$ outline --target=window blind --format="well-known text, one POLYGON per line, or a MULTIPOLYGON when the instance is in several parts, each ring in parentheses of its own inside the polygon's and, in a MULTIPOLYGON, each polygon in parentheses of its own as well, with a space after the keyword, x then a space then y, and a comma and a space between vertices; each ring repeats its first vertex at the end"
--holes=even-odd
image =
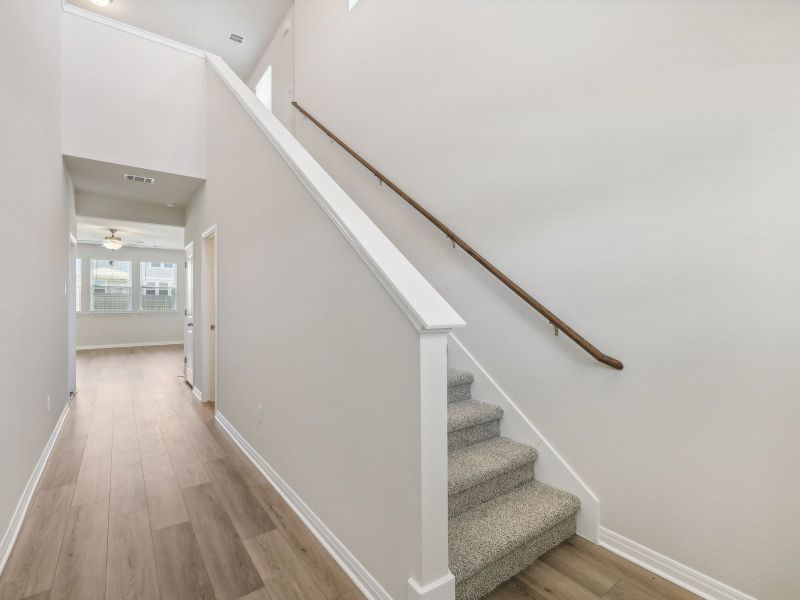
POLYGON ((98 313, 132 312, 132 263, 128 261, 92 259, 90 265, 91 311, 98 313))
POLYGON ((141 312, 171 312, 177 310, 177 265, 173 263, 147 262, 140 262, 140 288, 141 312))

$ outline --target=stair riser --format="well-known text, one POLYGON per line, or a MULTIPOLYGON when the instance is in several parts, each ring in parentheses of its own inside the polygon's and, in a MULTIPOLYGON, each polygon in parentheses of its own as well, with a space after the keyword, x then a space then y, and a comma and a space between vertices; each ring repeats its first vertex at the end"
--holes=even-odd
POLYGON ((450 496, 448 502, 449 517, 451 518, 505 493, 525 482, 532 480, 534 475, 534 461, 512 470, 497 477, 450 496))
POLYGON ((563 521, 526 544, 514 550, 497 561, 464 580, 456 583, 456 600, 478 600, 502 583, 509 579, 532 564, 543 554, 575 534, 576 528, 576 520, 574 516, 563 521))
POLYGON ((471 387, 469 383, 459 385, 449 386, 447 391, 448 403, 452 403, 458 401, 467 400, 471 399, 471 387))
POLYGON ((470 427, 448 433, 448 450, 454 450, 499 436, 500 432, 500 419, 498 419, 470 427))

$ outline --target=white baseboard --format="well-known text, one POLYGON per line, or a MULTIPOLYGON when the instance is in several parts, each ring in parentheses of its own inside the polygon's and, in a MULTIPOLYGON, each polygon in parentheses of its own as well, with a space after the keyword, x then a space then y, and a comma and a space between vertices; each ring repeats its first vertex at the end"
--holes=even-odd
MULTIPOLYGON (((368 600, 393 600, 388 593, 360 562, 278 474, 255 450, 223 415, 217 410, 216 419, 220 425, 264 476, 275 488, 356 585, 368 600)), ((429 600, 439 600, 431 595, 429 600)))
POLYGON ((475 377, 471 390, 478 400, 500 406, 505 411, 501 423, 501 434, 522 443, 535 447, 539 453, 535 465, 535 475, 537 480, 572 493, 580 499, 581 508, 577 516, 577 532, 583 537, 596 543, 598 536, 600 504, 599 499, 559 453, 539 431, 533 423, 454 334, 450 332, 448 348, 448 366, 470 371, 475 377))
POLYGON ((112 344, 77 346, 76 350, 112 349, 117 348, 147 347, 154 346, 183 345, 185 341, 181 340, 175 341, 144 342, 134 343, 112 344))
POLYGON ((198 402, 203 402, 203 399, 201 390, 195 386, 192 386, 192 392, 198 402))
POLYGON ((68 400, 35 467, 31 476, 15 509, 8 527, 0 543, 0 575, 3 572, 20 531, 40 478, 43 472, 70 409, 70 404, 68 400))
POLYGON ((753 597, 731 587, 666 556, 605 528, 600 526, 598 543, 605 548, 659 576, 707 600, 757 600, 753 597))

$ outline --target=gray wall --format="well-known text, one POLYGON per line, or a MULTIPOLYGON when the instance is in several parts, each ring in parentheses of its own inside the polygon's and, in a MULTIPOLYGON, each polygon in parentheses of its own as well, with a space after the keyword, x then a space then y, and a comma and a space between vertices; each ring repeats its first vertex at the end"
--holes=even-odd
POLYGON ((0 2, 0 192, 0 206, 4 212, 0 222, 0 247, 3 257, 0 270, 6 288, 0 298, 3 328, 0 338, 0 413, 0 454, 3 458, 0 473, 0 535, 2 535, 67 400, 68 364, 67 352, 69 232, 75 207, 71 206, 69 184, 65 182, 61 151, 61 102, 60 85, 61 3, 57 0, 37 2, 0 2), (48 413, 45 398, 51 396, 51 409, 48 413))
POLYGON ((305 120, 296 118, 295 134, 470 325, 456 334, 601 499, 601 525, 757 597, 778 600, 796 599, 800 446, 797 442, 800 298, 800 169, 800 3, 776 1, 559 1, 363 0, 349 13, 345 2, 296 0, 296 99, 322 122, 602 350, 625 361, 623 373, 598 365, 503 287, 305 120))
POLYGON ((171 342, 183 343, 183 311, 185 307, 185 275, 183 251, 136 248, 128 247, 112 252, 97 244, 78 244, 78 257, 82 259, 82 313, 78 316, 77 339, 77 347, 108 346, 138 344, 144 345, 171 342), (133 313, 116 315, 104 314, 91 314, 90 309, 90 259, 113 259, 131 261, 133 265, 133 313), (139 312, 139 265, 140 261, 157 261, 178 264, 178 285, 177 308, 174 313, 155 314, 139 312))
POLYGON ((287 12, 281 23, 275 36, 268 46, 253 72, 246 81, 249 87, 253 90, 270 65, 272 68, 272 112, 291 132, 293 129, 295 108, 290 104, 294 99, 294 46, 295 42, 294 19, 294 5, 287 12))
POLYGON ((202 247, 200 234, 212 225, 218 225, 218 408, 329 528, 395 598, 407 597, 407 577, 417 571, 420 542, 420 409, 419 336, 408 319, 217 76, 209 74, 208 180, 187 211, 186 242, 194 241, 195 258, 196 386, 205 387, 201 336, 207 329, 208 319, 200 305, 202 247), (257 423, 257 404, 263 404, 264 423, 257 423))
POLYGON ((170 225, 182 227, 185 223, 185 210, 182 206, 172 208, 152 203, 141 202, 100 196, 78 192, 75 199, 77 213, 82 216, 104 218, 126 221, 170 225))
POLYGON ((205 177, 205 61, 203 57, 192 55, 73 14, 64 13, 64 70, 63 74, 64 154, 200 178, 205 177))

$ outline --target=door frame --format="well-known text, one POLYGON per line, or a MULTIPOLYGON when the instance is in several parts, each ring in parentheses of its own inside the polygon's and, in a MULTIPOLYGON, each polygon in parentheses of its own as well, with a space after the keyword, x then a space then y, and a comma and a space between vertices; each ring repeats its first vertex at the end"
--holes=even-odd
POLYGON ((189 367, 188 362, 187 349, 184 347, 184 381, 194 389, 198 389, 194 385, 195 361, 197 355, 196 348, 195 321, 196 309, 194 277, 195 271, 195 263, 194 242, 190 241, 184 248, 184 282, 185 290, 183 328, 184 328, 184 346, 187 338, 187 330, 189 326, 189 318, 191 317, 192 328, 191 341, 192 346, 189 350, 192 356, 191 377, 191 382, 189 379, 189 367), (189 269, 189 262, 191 259, 191 269, 189 269))
MULTIPOLYGON (((77 351, 77 299, 76 294, 78 281, 77 276, 78 240, 70 231, 68 243, 67 299, 67 340, 68 374, 67 388, 70 401, 77 392, 77 377, 76 373, 77 351)), ((83 274, 83 261, 81 267, 81 278, 83 274)), ((83 291, 83 285, 80 290, 83 291)))
POLYGON ((203 386, 211 392, 211 398, 206 397, 205 391, 203 401, 215 401, 215 410, 219 410, 218 380, 219 345, 218 340, 218 309, 219 287, 218 257, 219 237, 218 228, 215 223, 201 234, 201 271, 200 284, 201 314, 203 325, 202 336, 203 351, 202 355, 204 379, 204 384, 209 382, 211 373, 213 376, 213 390, 207 385, 203 386), (209 289, 209 276, 210 268, 214 275, 213 298, 209 289), (214 243, 213 250, 213 256, 209 256, 208 242, 213 238, 214 243), (215 328, 212 347, 210 327, 213 323, 215 328), (214 309, 212 315, 209 309, 212 299, 214 309), (213 365, 210 355, 213 349, 213 365))

